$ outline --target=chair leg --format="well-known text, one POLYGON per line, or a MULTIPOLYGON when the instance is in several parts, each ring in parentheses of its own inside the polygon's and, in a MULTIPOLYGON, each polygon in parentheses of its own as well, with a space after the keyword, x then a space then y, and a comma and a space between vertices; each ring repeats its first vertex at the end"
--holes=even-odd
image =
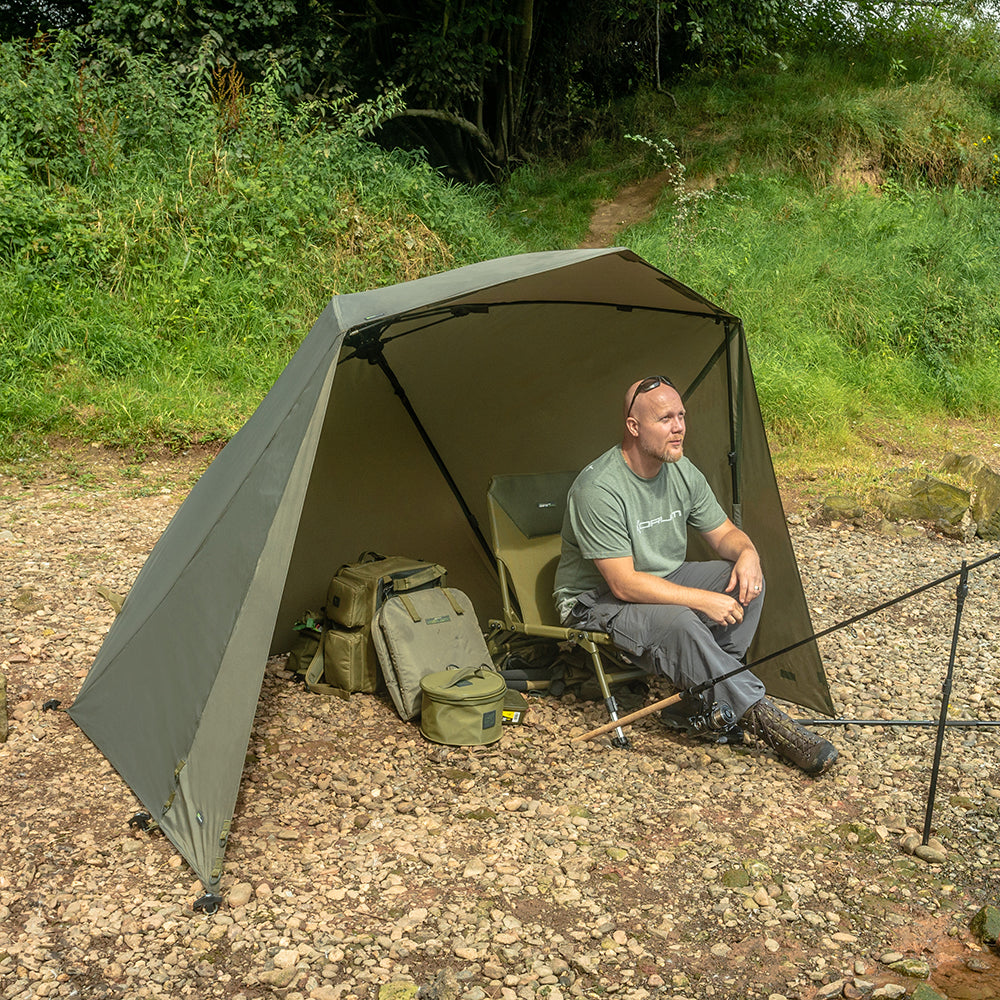
MULTIPOLYGON (((590 641, 579 642, 590 654, 597 679, 611 721, 617 721, 619 717, 617 702, 611 693, 601 658, 600 652, 596 644, 590 641)), ((623 728, 619 726, 614 729, 611 745, 618 748, 627 749, 631 747, 631 741, 625 734, 623 728)))

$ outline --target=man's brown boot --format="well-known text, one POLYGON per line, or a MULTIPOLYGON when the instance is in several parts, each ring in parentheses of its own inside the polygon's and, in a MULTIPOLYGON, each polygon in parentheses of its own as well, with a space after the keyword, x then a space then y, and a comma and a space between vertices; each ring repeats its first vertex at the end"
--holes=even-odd
POLYGON ((830 767, 837 759, 838 751, 830 742, 807 730, 783 712, 767 698, 762 698, 745 712, 741 721, 747 732, 759 738, 785 760, 813 776, 819 775, 830 767))

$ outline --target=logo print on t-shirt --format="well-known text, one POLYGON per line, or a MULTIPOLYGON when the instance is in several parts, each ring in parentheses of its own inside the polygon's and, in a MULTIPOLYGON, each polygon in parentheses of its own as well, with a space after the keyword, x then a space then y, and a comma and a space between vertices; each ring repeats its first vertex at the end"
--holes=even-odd
POLYGON ((659 524, 667 523, 678 517, 682 516, 681 510, 673 510, 668 517, 661 516, 645 521, 637 521, 636 525, 639 532, 643 531, 659 524))

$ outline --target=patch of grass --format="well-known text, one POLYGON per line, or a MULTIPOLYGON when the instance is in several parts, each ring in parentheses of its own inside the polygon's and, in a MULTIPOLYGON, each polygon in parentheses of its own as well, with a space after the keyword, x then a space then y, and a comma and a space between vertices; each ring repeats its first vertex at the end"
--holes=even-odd
POLYGON ((509 231, 533 250, 565 249, 577 246, 587 234, 595 203, 611 199, 624 186, 658 169, 644 151, 620 137, 614 140, 596 139, 585 155, 571 162, 553 161, 527 166, 517 170, 500 189, 496 218, 509 231))
POLYGON ((888 418, 941 415, 977 416, 996 425, 1000 407, 1000 241, 990 227, 997 205, 990 197, 954 190, 845 191, 830 186, 817 195, 804 181, 773 173, 730 177, 685 231, 677 231, 668 207, 652 222, 631 231, 631 246, 650 261, 744 318, 757 388, 769 426, 782 442, 805 445, 820 438, 826 451, 853 448, 860 434, 888 418))
MULTIPOLYGON (((692 175, 712 175, 738 167, 743 171, 774 170, 803 175, 819 186, 836 179, 845 164, 861 164, 902 181, 925 180, 933 184, 983 185, 991 175, 990 157, 972 144, 993 131, 997 113, 994 92, 973 84, 957 64, 970 69, 973 64, 944 47, 935 61, 911 60, 906 75, 893 71, 893 62, 881 51, 857 47, 792 52, 784 69, 764 64, 745 67, 725 77, 693 73, 667 95, 650 95, 634 110, 637 128, 654 138, 665 136, 677 146, 692 175)), ((896 51, 905 54, 897 38, 896 51)))

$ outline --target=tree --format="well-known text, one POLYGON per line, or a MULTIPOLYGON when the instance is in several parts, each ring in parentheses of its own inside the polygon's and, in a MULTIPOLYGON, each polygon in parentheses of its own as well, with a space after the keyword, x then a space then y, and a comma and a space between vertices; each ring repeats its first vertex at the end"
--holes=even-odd
MULTIPOLYGON (((93 0, 91 32, 138 52, 150 52, 174 64, 178 72, 204 78, 219 68, 236 65, 250 84, 265 77, 282 80, 283 97, 293 101, 312 99, 334 115, 350 100, 371 102, 388 93, 400 94, 402 103, 376 133, 383 143, 424 149, 432 163, 461 178, 474 181, 497 176, 533 152, 556 148, 572 140, 592 119, 596 110, 644 85, 655 86, 701 65, 724 69, 773 55, 816 25, 817 10, 843 17, 848 8, 857 16, 902 17, 922 3, 885 6, 867 2, 846 5, 841 1, 734 0, 726 5, 709 0, 434 0, 352 0, 334 5, 326 0, 93 0)), ((925 0, 947 10, 995 8, 998 0, 925 0)))
POLYGON ((39 32, 50 33, 82 25, 90 20, 90 0, 0 0, 0 41, 7 41, 17 38, 31 38, 39 32))
POLYGON ((572 5, 549 0, 442 0, 420 4, 420 19, 407 14, 405 3, 390 11, 384 2, 379 8, 380 24, 373 23, 370 39, 384 77, 403 86, 407 104, 381 131, 384 141, 424 148, 432 162, 469 181, 498 175, 533 151, 559 145, 571 138, 597 105, 652 79, 650 26, 655 15, 652 6, 639 0, 580 0, 572 5))
POLYGON ((352 95, 366 101, 395 86, 401 89, 407 106, 382 128, 383 141, 424 148, 433 162, 468 180, 497 175, 530 151, 566 138, 594 100, 603 101, 637 84, 639 67, 652 79, 651 45, 635 41, 638 26, 648 35, 654 12, 647 0, 580 0, 573 4, 549 0, 365 0, 333 5, 321 0, 177 0, 94 0, 91 31, 138 52, 150 52, 173 62, 181 73, 207 74, 217 67, 237 64, 249 82, 262 77, 269 62, 280 62, 287 98, 326 101, 352 95))

